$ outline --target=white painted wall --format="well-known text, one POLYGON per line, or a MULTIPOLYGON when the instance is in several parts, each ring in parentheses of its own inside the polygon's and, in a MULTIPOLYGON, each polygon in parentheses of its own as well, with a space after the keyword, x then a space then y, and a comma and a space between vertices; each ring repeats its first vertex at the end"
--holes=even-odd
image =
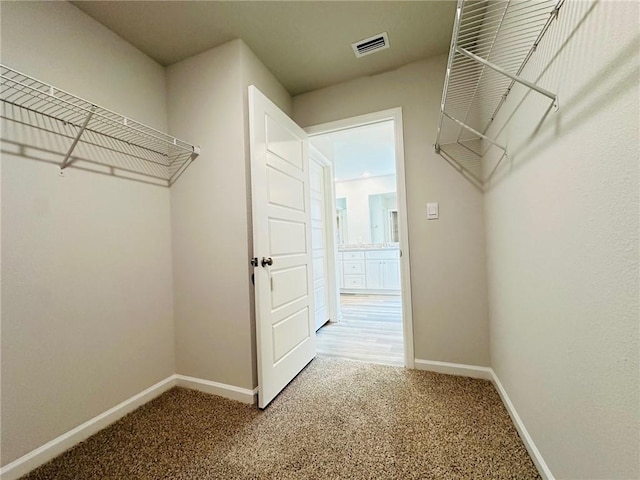
POLYGON ((437 129, 439 106, 447 58, 441 56, 409 64, 394 71, 355 80, 294 97, 293 109, 296 122, 305 127, 400 106, 403 110, 409 240, 411 251, 411 273, 415 353, 416 358, 476 365, 489 365, 489 344, 482 193, 462 177, 446 162, 433 151, 437 129), (426 202, 440 202, 440 220, 426 221, 426 202))
POLYGON ((347 225, 348 239, 347 243, 353 244, 372 243, 371 232, 371 220, 369 196, 383 193, 396 192, 396 179, 395 175, 386 175, 383 176, 337 182, 335 184, 336 198, 345 198, 347 206, 347 225))
POLYGON ((241 97, 240 41, 235 41, 177 63, 167 68, 167 76, 169 127, 177 136, 198 139, 202 153, 172 188, 171 199, 177 373, 252 389, 249 350, 249 289, 247 280, 246 255, 247 231, 246 224, 247 208, 245 190, 245 168, 242 147, 243 139, 241 97))
MULTIPOLYGON (((563 6, 557 23, 552 26, 523 75, 559 95, 561 109, 539 124, 548 101, 533 93, 527 95, 499 139, 509 146, 510 160, 502 164, 485 197, 491 317, 492 365, 553 474, 559 478, 640 478, 639 309, 639 85, 640 43, 639 4, 635 2, 595 2, 569 1, 563 6)), ((491 131, 495 133, 524 98, 525 89, 515 88, 491 131)), ((493 167, 493 158, 486 158, 486 168, 493 167)))
POLYGON ((256 387, 255 356, 255 322, 253 318, 253 291, 249 261, 252 249, 250 204, 247 86, 254 83, 285 109, 290 109, 290 97, 240 39, 234 41, 172 65, 167 70, 169 126, 174 135, 199 141, 203 152, 172 188, 171 196, 177 373, 250 389, 256 387))
MULTIPOLYGON (((2 263, 1 434, 2 466, 8 463, 174 373, 169 189, 69 168, 65 178, 59 178, 57 166, 39 160, 62 158, 33 150, 27 153, 37 159, 6 153, 17 151, 15 145, 2 141, 2 263)), ((157 128, 166 129, 165 81, 163 68, 67 2, 1 2, 0 7, 1 21, 2 63, 157 128)), ((8 123, 3 123, 2 139, 12 140, 8 123)))

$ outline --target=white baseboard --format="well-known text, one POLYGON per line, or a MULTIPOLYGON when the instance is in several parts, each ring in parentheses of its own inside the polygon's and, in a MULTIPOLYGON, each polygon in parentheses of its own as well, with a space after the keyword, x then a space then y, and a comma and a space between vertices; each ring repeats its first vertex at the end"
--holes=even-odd
POLYGON ((463 376, 488 380, 492 381, 502 400, 511 418, 518 433, 543 480, 556 480, 553 475, 518 414, 506 391, 492 368, 444 362, 415 359, 415 369, 430 371, 440 373, 463 376))
POLYGON ((127 414, 173 387, 175 383, 174 374, 97 416, 93 418, 10 463, 0 469, 0 479, 5 480, 15 480, 41 465, 45 463, 123 417, 127 414))
POLYGON ((8 464, 0 469, 0 480, 15 480, 47 462, 128 414, 163 393, 176 386, 192 389, 251 404, 255 402, 255 396, 258 388, 251 390, 197 378, 174 374, 106 411, 8 464))
POLYGON ((177 374, 175 376, 177 386, 200 391, 206 393, 217 395, 244 403, 251 404, 257 402, 255 397, 257 389, 252 390, 216 382, 177 374))
POLYGON ((488 367, 483 367, 471 365, 453 363, 436 361, 432 361, 419 359, 414 360, 415 369, 453 375, 463 376, 488 380, 492 380, 492 369, 488 367))
POLYGON ((500 396, 517 430, 539 473, 544 480, 554 480, 554 476, 542 456, 528 432, 523 422, 519 416, 507 393, 493 369, 491 369, 492 381, 500 396))
MULTIPOLYGON (((8 464, 0 469, 0 480, 15 480, 50 460, 116 421, 132 411, 175 386, 193 389, 250 404, 254 404, 257 388, 252 390, 188 376, 174 374, 106 411, 8 464)), ((541 476, 545 480, 554 480, 554 477, 522 421, 509 397, 493 369, 486 367, 415 359, 416 369, 489 380, 493 382, 524 444, 541 476)))

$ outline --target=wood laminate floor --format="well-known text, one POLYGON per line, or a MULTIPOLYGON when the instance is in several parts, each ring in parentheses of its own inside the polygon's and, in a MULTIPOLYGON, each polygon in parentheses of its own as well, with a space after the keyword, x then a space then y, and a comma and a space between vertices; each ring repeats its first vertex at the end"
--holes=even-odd
POLYGON ((343 320, 336 323, 328 323, 317 331, 317 353, 320 355, 392 365, 404 365, 403 351, 402 304, 400 295, 357 295, 341 294, 341 303, 343 320))

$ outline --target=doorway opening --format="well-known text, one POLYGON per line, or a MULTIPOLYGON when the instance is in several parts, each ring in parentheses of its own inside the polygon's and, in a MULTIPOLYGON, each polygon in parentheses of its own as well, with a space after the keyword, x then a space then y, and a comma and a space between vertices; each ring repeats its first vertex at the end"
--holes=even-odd
POLYGON ((317 328, 316 347, 318 354, 368 362, 413 367, 413 358, 407 240, 401 113, 400 109, 392 110, 309 128, 310 157, 313 265, 317 328))

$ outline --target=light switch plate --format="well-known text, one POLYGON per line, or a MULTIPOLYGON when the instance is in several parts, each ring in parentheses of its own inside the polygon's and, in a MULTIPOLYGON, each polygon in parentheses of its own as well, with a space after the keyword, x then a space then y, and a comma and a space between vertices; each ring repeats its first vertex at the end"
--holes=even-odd
POLYGON ((429 220, 434 219, 438 219, 439 217, 439 207, 438 203, 427 203, 427 219, 429 220))

